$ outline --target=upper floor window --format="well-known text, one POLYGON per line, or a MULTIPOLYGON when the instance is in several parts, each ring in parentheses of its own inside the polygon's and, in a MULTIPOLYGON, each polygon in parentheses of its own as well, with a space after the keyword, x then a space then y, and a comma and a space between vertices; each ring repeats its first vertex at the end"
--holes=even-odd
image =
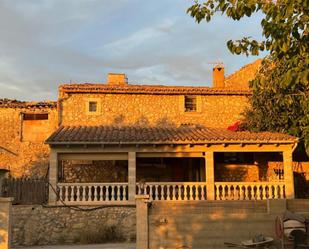
POLYGON ((184 102, 185 112, 196 112, 197 110, 197 101, 196 96, 184 96, 184 102))
POLYGON ((88 110, 90 112, 97 112, 97 102, 95 101, 89 101, 88 110))
POLYGON ((99 98, 86 98, 85 101, 85 111, 87 115, 100 115, 101 111, 101 99, 99 98))

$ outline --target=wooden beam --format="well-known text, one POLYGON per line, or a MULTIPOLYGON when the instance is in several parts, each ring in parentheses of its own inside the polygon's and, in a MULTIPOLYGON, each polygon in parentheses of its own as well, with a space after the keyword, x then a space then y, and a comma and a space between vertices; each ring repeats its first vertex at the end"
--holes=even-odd
POLYGON ((205 144, 199 145, 194 145, 194 148, 187 145, 175 145, 173 148, 168 145, 156 145, 155 147, 152 145, 140 145, 137 149, 134 144, 134 146, 123 145, 120 149, 118 146, 105 145, 102 149, 102 145, 94 146, 89 146, 86 148, 76 145, 72 145, 67 149, 65 145, 61 146, 52 146, 53 149, 59 153, 86 153, 84 152, 91 153, 117 153, 122 152, 126 153, 131 151, 132 152, 195 152, 203 152, 207 151, 220 152, 280 152, 292 149, 294 144, 293 143, 281 144, 277 147, 276 144, 264 144, 259 143, 255 144, 246 144, 242 148, 240 144, 229 144, 228 148, 221 144, 213 144, 209 147, 205 147, 205 144))
POLYGON ((61 160, 128 160, 128 156, 127 153, 62 153, 58 155, 58 159, 61 160))

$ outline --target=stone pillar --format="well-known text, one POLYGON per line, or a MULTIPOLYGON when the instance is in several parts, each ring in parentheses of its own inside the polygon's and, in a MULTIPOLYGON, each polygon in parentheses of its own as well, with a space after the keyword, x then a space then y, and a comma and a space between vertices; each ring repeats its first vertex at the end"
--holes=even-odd
POLYGON ((294 199, 295 195, 294 194, 294 181, 293 168, 293 164, 292 151, 290 150, 286 151, 283 151, 283 156, 284 174, 285 190, 285 194, 287 199, 294 199))
POLYGON ((149 239, 148 222, 148 211, 149 195, 139 195, 135 197, 136 199, 136 245, 136 249, 148 249, 149 247, 148 243, 149 239))
POLYGON ((205 155, 205 165, 206 181, 207 199, 208 200, 215 200, 215 191, 214 166, 214 152, 206 152, 205 155))
POLYGON ((52 148, 50 152, 49 169, 49 204, 51 205, 55 205, 57 201, 57 194, 54 192, 57 191, 58 175, 58 163, 57 152, 55 152, 52 148))
POLYGON ((129 152, 128 155, 128 196, 129 201, 135 201, 136 189, 136 152, 129 152))
POLYGON ((3 249, 10 249, 11 225, 11 207, 13 198, 6 198, 0 197, 0 248, 3 249))

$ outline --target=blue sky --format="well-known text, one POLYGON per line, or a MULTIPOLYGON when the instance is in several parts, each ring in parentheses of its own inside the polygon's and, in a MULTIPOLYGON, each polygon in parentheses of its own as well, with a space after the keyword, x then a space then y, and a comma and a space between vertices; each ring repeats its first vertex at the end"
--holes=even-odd
POLYGON ((105 82, 108 72, 126 73, 130 83, 143 84, 184 85, 211 86, 211 62, 218 61, 224 61, 227 75, 248 63, 254 61, 258 57, 251 57, 231 55, 226 46, 226 40, 240 38, 244 36, 260 37, 261 32, 259 15, 236 22, 219 15, 214 18, 212 22, 198 24, 186 13, 186 9, 194 2, 190 0, 159 0, 153 1, 125 0, 0 0, 0 98, 11 98, 23 100, 55 100, 57 96, 57 86, 62 83, 105 82))

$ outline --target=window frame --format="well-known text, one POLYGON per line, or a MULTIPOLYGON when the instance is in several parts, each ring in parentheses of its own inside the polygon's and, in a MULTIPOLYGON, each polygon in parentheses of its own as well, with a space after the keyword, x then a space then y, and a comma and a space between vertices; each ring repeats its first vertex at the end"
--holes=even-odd
POLYGON ((85 101, 86 101, 85 104, 85 111, 86 115, 100 115, 101 113, 101 99, 99 98, 86 98, 85 101), (90 108, 90 104, 92 103, 95 102, 96 104, 96 111, 91 111, 90 108))
POLYGON ((97 110, 98 102, 96 101, 89 101, 88 104, 88 112, 89 112, 93 113, 94 111, 94 113, 98 111, 97 110))
POLYGON ((47 113, 22 113, 23 116, 22 117, 23 121, 35 121, 48 120, 49 118, 49 114, 47 113))
POLYGON ((197 100, 197 96, 193 95, 184 95, 184 112, 189 113, 196 113, 198 110, 197 106, 198 106, 197 100), (191 109, 189 109, 191 108, 187 106, 192 104, 191 109), (191 102, 191 103, 189 102, 190 100, 191 102))

